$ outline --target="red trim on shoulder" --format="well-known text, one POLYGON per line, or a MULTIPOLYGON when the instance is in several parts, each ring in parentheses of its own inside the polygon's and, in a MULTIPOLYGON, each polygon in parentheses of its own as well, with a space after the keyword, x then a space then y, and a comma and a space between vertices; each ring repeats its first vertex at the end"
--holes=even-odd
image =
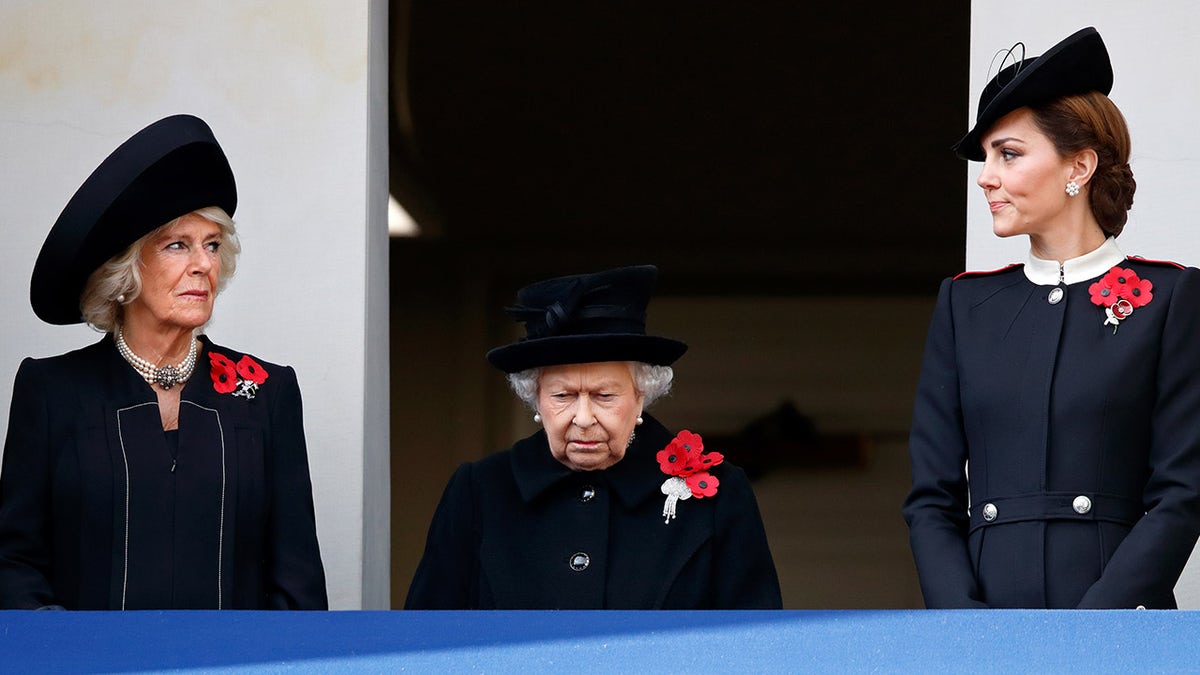
POLYGON ((1140 262, 1174 267, 1181 270, 1185 269, 1185 266, 1173 261, 1149 259, 1135 255, 1130 255, 1126 258, 1140 262))
POLYGON ((992 270, 984 271, 965 271, 952 278, 956 281, 966 277, 983 276, 995 274, 1007 271, 1016 267, 1022 266, 1024 263, 1012 263, 1003 267, 992 270))

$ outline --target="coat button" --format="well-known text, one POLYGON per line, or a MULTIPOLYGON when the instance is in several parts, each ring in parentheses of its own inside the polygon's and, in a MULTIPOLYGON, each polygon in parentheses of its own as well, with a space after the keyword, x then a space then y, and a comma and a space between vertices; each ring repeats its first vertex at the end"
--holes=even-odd
POLYGON ((579 497, 579 501, 582 503, 588 503, 596 496, 596 489, 591 485, 584 485, 581 489, 579 497))
POLYGON ((1078 514, 1083 515, 1089 513, 1092 507, 1092 501, 1086 496, 1080 495, 1075 498, 1072 504, 1073 508, 1078 514))
POLYGON ((586 553, 578 552, 571 556, 569 564, 572 570, 579 572, 584 571, 590 565, 590 558, 586 553))
POLYGON ((1143 605, 1139 605, 1134 609, 1139 610, 1144 610, 1147 608, 1143 605))
POLYGON ((1048 298, 1048 302, 1053 305, 1054 304, 1058 304, 1062 300, 1064 296, 1064 292, 1062 288, 1058 288, 1056 287, 1049 292, 1048 298))
POLYGON ((984 520, 988 522, 994 521, 997 517, 998 511, 995 505, 991 503, 988 503, 983 506, 982 513, 984 520))

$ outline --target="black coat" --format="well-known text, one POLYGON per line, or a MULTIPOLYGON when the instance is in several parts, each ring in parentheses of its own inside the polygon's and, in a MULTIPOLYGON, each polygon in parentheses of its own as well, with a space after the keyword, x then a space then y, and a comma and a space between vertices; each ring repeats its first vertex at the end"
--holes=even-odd
POLYGON ((942 284, 928 337, 911 430, 912 488, 904 507, 925 600, 928 607, 1174 608, 1173 587, 1200 533, 1200 270, 1130 258, 1121 264, 1154 284, 1152 301, 1121 322, 1116 334, 1088 293, 1094 279, 1058 286, 1066 292, 1059 303, 1049 302, 1054 286, 1034 285, 1019 266, 991 274, 969 276, 942 284))
POLYGON ((517 443, 512 449, 460 467, 451 478, 431 524, 425 552, 412 583, 406 603, 408 609, 466 608, 501 609, 641 609, 778 608, 782 606, 779 586, 757 505, 744 472, 726 462, 711 471, 721 481, 715 497, 679 501, 676 519, 667 524, 662 514, 665 499, 659 488, 668 476, 660 472, 655 456, 673 437, 663 426, 647 415, 624 459, 606 470, 574 473, 551 456, 544 430, 517 443), (570 565, 581 566, 580 553, 587 555, 587 567, 578 571, 570 565))
POLYGON ((0 478, 0 607, 25 608, 59 605, 69 609, 234 608, 252 609, 327 608, 325 579, 317 541, 299 389, 292 368, 259 361, 269 376, 252 399, 217 393, 210 378, 209 350, 215 350, 237 361, 243 354, 203 341, 195 371, 181 392, 177 458, 166 441, 155 392, 120 356, 108 335, 96 344, 58 357, 23 361, 17 374, 0 478))

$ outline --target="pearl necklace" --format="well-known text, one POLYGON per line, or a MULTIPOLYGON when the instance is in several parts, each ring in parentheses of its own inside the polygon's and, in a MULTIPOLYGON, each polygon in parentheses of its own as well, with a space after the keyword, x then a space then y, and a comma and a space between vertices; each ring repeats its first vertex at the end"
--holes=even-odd
POLYGON ((198 341, 193 338, 186 358, 176 366, 170 365, 159 367, 135 354, 129 347, 123 337, 123 330, 119 326, 116 337, 116 345, 121 356, 145 379, 148 384, 157 384, 164 389, 170 389, 176 384, 187 381, 194 369, 198 350, 198 341))

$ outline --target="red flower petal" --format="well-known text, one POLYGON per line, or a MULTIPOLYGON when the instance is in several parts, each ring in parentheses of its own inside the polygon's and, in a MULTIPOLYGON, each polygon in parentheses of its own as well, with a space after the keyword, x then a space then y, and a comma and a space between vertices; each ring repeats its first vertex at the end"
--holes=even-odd
POLYGON ((675 438, 688 452, 698 454, 703 452, 703 441, 700 435, 694 433, 687 430, 681 430, 675 438))
POLYGON ((698 498, 711 497, 716 495, 719 484, 719 480, 714 476, 707 472, 701 472, 688 476, 685 480, 694 497, 698 498))
POLYGON ((210 361, 213 365, 219 365, 224 368, 226 367, 231 369, 234 368, 234 363, 226 356, 218 352, 210 351, 208 354, 210 361))
POLYGON ((688 458, 685 451, 681 447, 677 447, 674 441, 656 454, 656 458, 660 465, 661 471, 669 475, 678 476, 687 463, 688 458))
POLYGON ((1111 292, 1111 288, 1105 281, 1105 277, 1089 285, 1089 292, 1091 300, 1095 305, 1105 307, 1116 301, 1111 292))
POLYGON ((1153 296, 1152 290, 1153 284, 1148 280, 1138 278, 1135 284, 1130 284, 1129 294, 1125 297, 1135 308, 1144 306, 1152 300, 1153 296))
POLYGON ((237 372, 243 379, 251 381, 258 385, 262 385, 268 377, 268 374, 263 367, 247 355, 243 355, 237 364, 236 368, 237 372))
POLYGON ((215 391, 224 394, 233 392, 237 386, 237 375, 234 367, 231 361, 223 357, 224 361, 213 360, 210 375, 215 391))

